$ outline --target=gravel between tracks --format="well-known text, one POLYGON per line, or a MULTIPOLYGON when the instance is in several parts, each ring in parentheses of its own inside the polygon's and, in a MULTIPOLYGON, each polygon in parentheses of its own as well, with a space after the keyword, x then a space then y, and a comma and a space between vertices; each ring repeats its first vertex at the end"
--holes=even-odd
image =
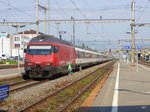
POLYGON ((50 81, 33 87, 18 92, 10 95, 10 100, 12 100, 12 102, 7 105, 0 107, 0 111, 3 110, 10 112, 17 112, 27 106, 33 103, 42 98, 43 98, 49 94, 52 93, 67 83, 72 82, 74 80, 76 80, 86 75, 88 75, 86 74, 95 70, 100 67, 100 65, 96 65, 98 66, 95 66, 91 68, 85 69, 87 70, 82 70, 82 72, 77 72, 71 75, 69 75, 53 80, 50 81))

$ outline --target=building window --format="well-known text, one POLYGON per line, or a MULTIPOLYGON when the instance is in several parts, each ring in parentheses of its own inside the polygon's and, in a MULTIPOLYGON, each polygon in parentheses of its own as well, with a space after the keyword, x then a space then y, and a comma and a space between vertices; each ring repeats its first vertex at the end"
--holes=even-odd
POLYGON ((15 44, 15 48, 19 48, 20 46, 20 44, 15 44))
POLYGON ((15 41, 20 41, 20 37, 15 37, 15 41))

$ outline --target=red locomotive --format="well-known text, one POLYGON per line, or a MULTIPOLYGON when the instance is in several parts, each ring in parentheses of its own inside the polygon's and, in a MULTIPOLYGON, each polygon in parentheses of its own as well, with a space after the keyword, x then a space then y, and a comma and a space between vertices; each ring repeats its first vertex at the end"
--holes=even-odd
POLYGON ((109 60, 111 59, 106 57, 106 56, 99 53, 74 47, 71 43, 68 42, 57 38, 53 36, 44 35, 40 35, 30 40, 32 41, 30 41, 28 44, 26 51, 25 60, 25 68, 26 76, 30 78, 48 78, 54 75, 59 73, 63 73, 68 72, 68 66, 69 64, 73 67, 71 68, 74 69, 81 67, 87 66, 90 64, 97 64, 103 61, 109 60))

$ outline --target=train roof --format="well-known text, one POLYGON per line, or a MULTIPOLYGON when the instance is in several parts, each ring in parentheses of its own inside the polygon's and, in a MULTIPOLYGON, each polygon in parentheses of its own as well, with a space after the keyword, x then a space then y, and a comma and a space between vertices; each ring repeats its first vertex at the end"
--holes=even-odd
POLYGON ((78 51, 89 53, 94 54, 100 55, 101 53, 89 50, 81 48, 75 47, 75 50, 78 51))
POLYGON ((53 36, 45 35, 41 34, 43 35, 39 35, 31 39, 29 43, 55 43, 62 44, 70 46, 74 46, 69 42, 65 41, 53 36))
POLYGON ((111 57, 111 56, 104 54, 103 53, 94 51, 81 48, 77 47, 75 47, 75 50, 78 51, 88 53, 99 55, 104 56, 111 57))

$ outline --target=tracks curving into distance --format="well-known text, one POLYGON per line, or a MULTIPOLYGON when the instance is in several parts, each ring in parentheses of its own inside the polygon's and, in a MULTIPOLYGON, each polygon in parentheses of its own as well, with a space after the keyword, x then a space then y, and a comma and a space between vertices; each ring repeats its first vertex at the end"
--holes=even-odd
POLYGON ((139 64, 146 65, 146 66, 150 66, 150 63, 141 61, 139 61, 139 64))
POLYGON ((101 68, 99 68, 96 70, 77 80, 63 87, 51 94, 47 96, 32 104, 21 110, 21 112, 29 111, 34 110, 34 108, 40 104, 48 99, 53 97, 57 95, 59 93, 66 89, 70 88, 82 80, 90 76, 91 76, 99 70, 103 68, 104 70, 97 76, 88 84, 79 92, 80 93, 75 96, 74 97, 65 107, 60 110, 61 112, 65 112, 69 106, 73 104, 81 95, 82 97, 82 93, 83 95, 96 81, 97 83, 97 81, 100 77, 104 77, 102 76, 109 71, 112 67, 112 65, 116 62, 114 61, 111 62, 101 68))

